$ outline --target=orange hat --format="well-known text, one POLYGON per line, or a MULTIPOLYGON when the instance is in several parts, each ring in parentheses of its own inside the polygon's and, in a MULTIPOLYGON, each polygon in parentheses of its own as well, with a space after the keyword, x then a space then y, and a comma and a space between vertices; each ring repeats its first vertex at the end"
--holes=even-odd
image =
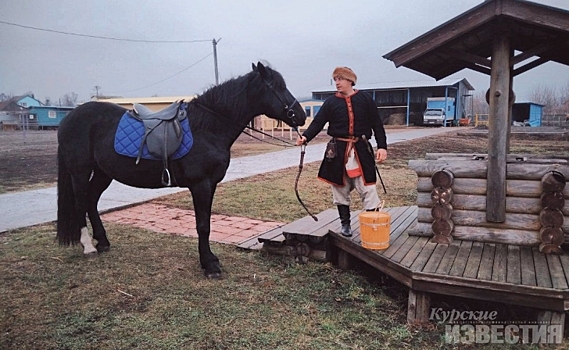
POLYGON ((334 69, 332 76, 333 78, 338 77, 345 79, 350 81, 355 85, 357 81, 357 77, 355 73, 348 67, 338 67, 334 69))

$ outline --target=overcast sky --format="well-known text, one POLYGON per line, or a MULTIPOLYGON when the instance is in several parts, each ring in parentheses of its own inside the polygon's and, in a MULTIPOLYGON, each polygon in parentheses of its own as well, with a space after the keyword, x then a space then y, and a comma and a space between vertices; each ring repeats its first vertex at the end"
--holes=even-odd
MULTIPOLYGON (((205 40, 192 43, 148 43, 90 38, 30 29, 0 23, 0 93, 19 95, 31 90, 42 102, 48 97, 55 101, 66 93, 77 92, 80 101, 88 100, 100 86, 99 94, 129 97, 198 95, 215 83, 212 39, 221 39, 217 47, 220 82, 250 72, 252 61, 265 60, 282 73, 291 92, 299 98, 309 97, 312 90, 329 86, 331 71, 337 66, 349 66, 357 73, 359 84, 435 80, 406 68, 397 68, 382 56, 424 33, 479 4, 484 0, 365 0, 339 1, 289 0, 285 1, 259 0, 105 0, 89 1, 67 0, 0 0, 0 21, 50 30, 85 35, 137 40, 162 41, 205 40)), ((514 86, 518 101, 527 100, 529 93, 539 85, 560 88, 569 85, 569 67, 550 62, 517 77, 514 86)), ((451 77, 468 79, 477 91, 487 91, 490 76, 464 69, 451 77)), ((569 0, 536 0, 536 2, 569 10, 569 0)))

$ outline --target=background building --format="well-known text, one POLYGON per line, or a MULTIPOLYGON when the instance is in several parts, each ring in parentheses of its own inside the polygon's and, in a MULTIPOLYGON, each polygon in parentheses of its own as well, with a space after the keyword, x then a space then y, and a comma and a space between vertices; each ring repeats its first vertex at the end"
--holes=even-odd
MULTIPOLYGON (((474 87, 465 79, 443 79, 436 82, 407 82, 395 83, 361 84, 355 85, 358 90, 367 92, 371 94, 377 105, 384 124, 401 125, 423 125, 423 114, 427 105, 427 98, 432 97, 445 97, 454 98, 456 102, 457 119, 464 118, 471 114, 470 107, 472 102, 474 87)), ((312 90, 312 99, 323 101, 336 93, 335 85, 320 89, 312 90)))

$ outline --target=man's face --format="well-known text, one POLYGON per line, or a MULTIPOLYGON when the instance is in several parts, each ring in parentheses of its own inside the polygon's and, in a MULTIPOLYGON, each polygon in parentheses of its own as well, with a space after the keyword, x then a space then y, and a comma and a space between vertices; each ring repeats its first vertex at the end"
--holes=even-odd
POLYGON ((346 94, 352 91, 352 82, 344 78, 336 76, 334 79, 337 91, 342 94, 346 94))

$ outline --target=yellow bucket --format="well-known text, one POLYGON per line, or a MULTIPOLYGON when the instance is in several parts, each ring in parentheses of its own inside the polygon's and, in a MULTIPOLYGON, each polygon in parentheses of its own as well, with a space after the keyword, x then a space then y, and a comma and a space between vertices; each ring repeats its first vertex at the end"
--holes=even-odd
POLYGON ((361 239, 361 245, 365 248, 375 250, 381 250, 389 248, 390 232, 390 214, 382 211, 365 211, 359 214, 359 218, 361 239))

